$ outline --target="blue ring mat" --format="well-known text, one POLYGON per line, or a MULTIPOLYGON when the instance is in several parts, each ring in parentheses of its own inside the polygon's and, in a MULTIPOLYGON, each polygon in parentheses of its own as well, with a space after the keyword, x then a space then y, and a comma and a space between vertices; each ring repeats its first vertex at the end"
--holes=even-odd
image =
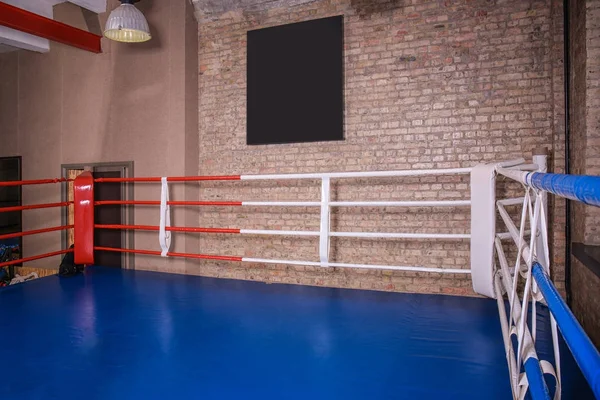
MULTIPOLYGON (((0 289, 0 399, 343 399, 511 399, 507 368, 495 300, 441 295, 394 293, 250 282, 151 272, 92 267, 84 275, 68 278, 50 277, 0 289)), ((562 356, 563 378, 563 399, 593 399, 591 391, 563 343, 562 356)), ((541 307, 538 316, 538 352, 545 355, 551 347, 547 310, 541 307)))

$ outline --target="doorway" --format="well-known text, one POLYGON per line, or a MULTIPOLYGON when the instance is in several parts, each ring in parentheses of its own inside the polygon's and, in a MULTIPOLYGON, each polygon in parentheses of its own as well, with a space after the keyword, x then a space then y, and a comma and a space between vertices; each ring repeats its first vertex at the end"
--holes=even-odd
MULTIPOLYGON (((133 162, 124 162, 122 163, 106 163, 70 164, 62 166, 62 176, 71 179, 75 178, 86 169, 90 170, 95 178, 117 178, 133 176, 133 162)), ((95 224, 122 224, 133 225, 133 213, 127 206, 113 205, 106 205, 95 208, 95 224)), ((133 232, 129 231, 106 229, 94 231, 94 242, 95 246, 119 248, 133 248, 133 232)), ((119 200, 133 200, 133 187, 123 183, 105 182, 94 186, 94 201, 119 200)), ((96 265, 120 268, 131 268, 134 264, 134 254, 98 251, 94 255, 96 265)), ((74 209, 71 204, 63 215, 63 222, 72 226, 74 218, 74 209)), ((73 201, 73 183, 69 182, 63 195, 64 201, 73 201)), ((73 230, 69 230, 63 236, 63 245, 67 247, 73 244, 73 230)))
MULTIPOLYGON (((0 181, 20 181, 22 178, 21 166, 22 162, 20 155, 13 157, 0 157, 0 181)), ((22 258, 23 251, 22 244, 22 237, 0 240, 0 262, 10 261, 22 258)), ((0 235, 7 234, 17 233, 22 231, 22 211, 0 212, 0 235)), ((5 187, 0 187, 0 208, 7 207, 22 206, 22 186, 7 186, 5 187)), ((14 277, 15 269, 15 265, 8 266, 8 274, 9 278, 14 277)))

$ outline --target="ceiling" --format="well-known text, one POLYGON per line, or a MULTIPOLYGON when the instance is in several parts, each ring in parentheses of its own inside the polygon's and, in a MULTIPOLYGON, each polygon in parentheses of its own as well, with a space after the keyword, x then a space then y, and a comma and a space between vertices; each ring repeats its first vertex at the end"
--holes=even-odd
MULTIPOLYGON (((43 0, 49 2, 52 6, 60 3, 69 2, 91 11, 97 13, 104 13, 106 10, 107 0, 43 0)), ((35 0, 29 0, 32 1, 37 1, 35 0)))
MULTIPOLYGON (((0 26, 0 52, 4 52, 11 51, 15 49, 24 49, 39 52, 48 52, 50 47, 49 40, 3 26, 0 26)), ((67 2, 67 0, 0 0, 3 2, 23 9, 45 17, 53 19, 53 6, 57 4, 67 2)), ((107 0, 68 0, 69 2, 96 13, 102 13, 106 11, 106 4, 107 0)))
POLYGON ((316 0, 191 0, 194 5, 197 16, 199 20, 214 19, 218 19, 219 16, 230 11, 263 11, 272 8, 287 6, 293 6, 305 3, 309 3, 316 0))
POLYGON ((12 51, 18 50, 19 48, 12 46, 4 44, 0 42, 0 53, 4 53, 12 51))
MULTIPOLYGON (((184 1, 191 1, 195 8, 195 13, 199 21, 206 20, 217 20, 222 15, 231 11, 259 12, 278 7, 288 7, 311 2, 316 0, 180 0, 184 1)), ((48 18, 53 18, 53 6, 60 3, 69 2, 96 13, 106 12, 107 0, 0 0, 4 2, 48 18)), ((48 52, 50 47, 48 40, 0 25, 0 52, 12 51, 19 48, 39 52, 48 52)))

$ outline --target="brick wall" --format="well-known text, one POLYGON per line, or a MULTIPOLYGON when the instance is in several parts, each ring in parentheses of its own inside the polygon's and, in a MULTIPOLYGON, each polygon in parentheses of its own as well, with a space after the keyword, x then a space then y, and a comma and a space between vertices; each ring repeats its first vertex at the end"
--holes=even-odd
MULTIPOLYGON (((571 83, 570 94, 570 128, 572 173, 579 174, 600 175, 600 118, 599 114, 600 102, 600 1, 570 1, 570 46, 571 62, 570 75, 571 83)), ((600 346, 600 299, 597 294, 600 288, 600 279, 573 257, 572 262, 572 277, 571 286, 573 311, 595 343, 600 346)), ((590 245, 600 245, 600 209, 572 202, 573 217, 572 232, 572 240, 590 245)))
MULTIPOLYGON (((600 0, 586 0, 586 7, 586 89, 586 100, 585 104, 586 122, 585 161, 585 174, 600 175, 600 52, 600 0)), ((585 241, 591 243, 600 245, 600 208, 586 207, 586 214, 587 218, 585 232, 585 241)))
MULTIPOLYGON (((551 1, 552 31, 553 36, 551 52, 552 64, 553 117, 553 145, 548 170, 552 172, 565 173, 565 106, 564 83, 564 17, 562 1, 551 1)), ((552 222, 549 227, 550 248, 552 255, 551 273, 557 287, 564 295, 565 291, 564 281, 565 273, 565 233, 566 201, 560 197, 548 196, 549 208, 549 217, 552 222)))
MULTIPOLYGON (((199 173, 204 174, 239 174, 469 167, 482 162, 530 156, 532 148, 545 145, 553 153, 555 171, 561 169, 563 130, 562 119, 562 11, 558 1, 389 1, 331 0, 265 10, 231 11, 199 24, 199 126, 200 148, 199 173), (245 145, 246 31, 253 29, 336 15, 345 15, 345 141, 284 145, 250 146, 245 145)), ((420 292, 471 294, 470 276, 302 267, 200 263, 187 266, 188 273, 279 282, 420 292)), ((467 268, 469 264, 469 241, 392 240, 388 241, 346 239, 332 241, 332 261, 467 268)), ((467 208, 419 209, 391 208, 387 209, 355 208, 336 211, 332 217, 332 229, 345 231, 432 232, 457 233, 468 232, 470 216, 467 208)), ((333 200, 459 199, 468 197, 468 177, 451 177, 336 181, 333 187, 333 200)), ((211 253, 275 258, 319 260, 317 238, 205 236, 201 236, 200 251, 211 253)), ((202 209, 199 226, 318 230, 319 209, 297 208, 289 210, 256 208, 232 209, 202 209)), ((317 200, 319 195, 318 181, 307 181, 292 185, 276 183, 237 183, 201 184, 201 199, 256 200, 317 200)), ((555 261, 562 257, 560 233, 554 232, 555 261)), ((550 215, 559 219, 561 204, 556 204, 550 215)), ((556 279, 562 282, 562 271, 558 269, 556 279)))

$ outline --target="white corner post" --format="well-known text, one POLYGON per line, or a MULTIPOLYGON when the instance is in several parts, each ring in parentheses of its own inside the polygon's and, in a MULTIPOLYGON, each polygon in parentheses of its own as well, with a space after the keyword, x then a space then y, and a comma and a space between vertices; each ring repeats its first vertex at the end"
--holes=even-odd
POLYGON ((324 267, 328 266, 329 258, 330 227, 330 177, 322 177, 321 194, 321 204, 320 227, 320 237, 319 246, 320 264, 324 267))
POLYGON ((471 227, 470 250, 472 282, 473 288, 476 293, 492 298, 496 298, 496 293, 494 287, 494 244, 496 233, 496 164, 478 165, 472 169, 470 181, 471 189, 471 227))

